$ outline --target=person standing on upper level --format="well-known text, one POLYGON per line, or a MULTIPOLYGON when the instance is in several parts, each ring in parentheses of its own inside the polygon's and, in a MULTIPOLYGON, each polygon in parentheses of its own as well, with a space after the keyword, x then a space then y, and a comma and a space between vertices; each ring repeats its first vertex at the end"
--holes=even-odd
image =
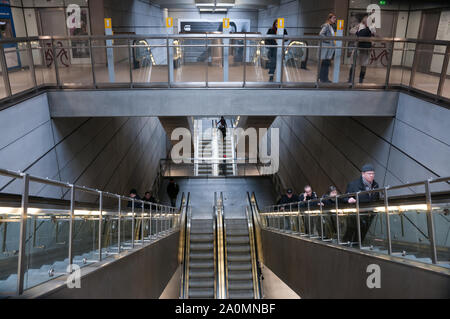
MULTIPOLYGON (((358 41, 358 50, 354 49, 352 52, 351 58, 352 62, 354 54, 357 54, 356 61, 356 66, 354 64, 350 69, 348 82, 351 83, 353 79, 353 68, 360 65, 359 83, 363 83, 366 72, 366 68, 369 63, 370 59, 372 43, 369 41, 358 41)), ((355 34, 359 37, 370 37, 375 36, 376 30, 374 23, 370 24, 368 22, 368 15, 365 15, 361 20, 360 24, 355 29, 351 30, 350 34, 355 34)))
MULTIPOLYGON (((329 68, 331 64, 331 60, 333 59, 335 51, 334 44, 334 40, 322 40, 322 47, 320 51, 320 56, 321 62, 319 78, 321 83, 330 83, 329 77, 329 68)), ((321 30, 319 35, 325 37, 335 37, 335 32, 333 26, 336 22, 336 15, 333 13, 329 13, 328 17, 324 24, 321 26, 321 30)))
MULTIPOLYGON (((272 47, 268 47, 269 71, 269 82, 273 82, 274 75, 276 67, 277 53, 277 40, 275 39, 267 39, 264 41, 265 45, 269 45, 272 47)), ((278 20, 277 18, 274 22, 272 27, 268 29, 267 34, 270 35, 275 35, 277 34, 278 24, 278 20)), ((288 34, 286 29, 284 29, 284 35, 288 34)))

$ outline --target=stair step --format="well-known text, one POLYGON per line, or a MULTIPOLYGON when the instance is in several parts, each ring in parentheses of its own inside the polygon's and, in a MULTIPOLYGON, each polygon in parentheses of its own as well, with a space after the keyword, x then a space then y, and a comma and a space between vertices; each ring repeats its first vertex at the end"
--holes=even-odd
POLYGON ((229 236, 231 237, 227 237, 227 243, 228 245, 235 244, 249 244, 249 240, 248 236, 229 236))
POLYGON ((214 247, 212 243, 206 243, 208 244, 202 243, 194 243, 190 244, 190 249, 196 251, 213 250, 214 247))
POLYGON ((214 257, 214 256, 213 252, 207 253, 192 253, 191 251, 190 255, 190 259, 193 260, 195 259, 196 260, 213 259, 214 257))
POLYGON ((209 234, 201 233, 200 234, 194 233, 193 235, 192 231, 190 237, 191 242, 212 242, 214 238, 213 234, 209 234))
POLYGON ((250 249, 248 245, 238 246, 239 245, 235 245, 231 246, 228 246, 227 249, 227 254, 234 253, 250 253, 250 249))
POLYGON ((228 263, 228 270, 231 271, 251 271, 252 267, 251 263, 247 262, 231 262, 233 263, 228 263))
POLYGON ((194 279, 189 281, 189 287, 192 288, 214 288, 214 280, 212 279, 194 279))
POLYGON ((234 255, 227 254, 227 261, 232 262, 250 262, 251 260, 251 256, 248 254, 236 255, 232 254, 234 255))

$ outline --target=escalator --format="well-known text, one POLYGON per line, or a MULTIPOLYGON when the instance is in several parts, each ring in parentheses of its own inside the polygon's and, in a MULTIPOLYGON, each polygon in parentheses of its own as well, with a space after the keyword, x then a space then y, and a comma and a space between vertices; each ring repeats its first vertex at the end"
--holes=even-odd
POLYGON ((262 298, 262 287, 255 231, 253 224, 252 207, 250 205, 239 211, 227 214, 223 205, 223 193, 215 193, 214 214, 209 218, 192 218, 191 208, 187 208, 184 229, 180 234, 185 240, 180 240, 180 245, 184 245, 182 264, 182 273, 181 298, 198 298, 207 299, 212 298, 219 299, 228 298, 257 299, 262 298))

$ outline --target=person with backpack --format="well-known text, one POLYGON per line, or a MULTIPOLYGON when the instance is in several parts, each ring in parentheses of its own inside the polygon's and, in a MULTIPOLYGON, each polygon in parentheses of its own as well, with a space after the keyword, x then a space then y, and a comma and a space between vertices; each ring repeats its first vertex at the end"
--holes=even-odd
MULTIPOLYGON (((356 64, 361 66, 359 77, 359 83, 363 83, 366 72, 366 68, 369 63, 372 45, 371 41, 358 41, 358 50, 354 49, 351 56, 352 62, 354 58, 353 55, 357 54, 356 60, 356 64)), ((368 15, 365 15, 361 20, 361 21, 357 28, 353 29, 357 37, 370 37, 375 36, 376 30, 375 25, 368 25, 368 15)), ((349 72, 349 76, 348 83, 351 83, 353 80, 353 68, 357 66, 352 65, 349 72)))

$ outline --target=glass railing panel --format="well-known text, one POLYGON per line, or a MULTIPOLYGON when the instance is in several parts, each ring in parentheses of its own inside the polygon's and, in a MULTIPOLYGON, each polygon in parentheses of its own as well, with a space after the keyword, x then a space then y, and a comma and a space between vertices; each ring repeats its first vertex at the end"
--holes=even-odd
POLYGON ((76 208, 74 212, 73 231, 73 263, 81 267, 85 266, 98 261, 99 257, 98 252, 98 234, 99 212, 98 208, 88 209, 78 209, 76 208))
POLYGON ((33 207, 28 208, 27 228, 25 240, 25 245, 26 263, 24 277, 24 289, 30 288, 59 276, 66 274, 69 263, 68 255, 70 215, 69 207, 58 209, 44 209, 33 207))
POLYGON ((52 58, 53 54, 51 47, 51 42, 42 40, 43 41, 32 41, 31 44, 32 51, 33 61, 35 67, 36 81, 37 85, 56 85, 57 81, 56 80, 55 65, 52 58))
POLYGON ((269 71, 274 66, 272 66, 274 58, 272 57, 271 52, 276 52, 276 48, 272 46, 265 44, 265 41, 259 38, 253 39, 246 39, 246 45, 249 49, 249 57, 247 65, 246 63, 245 80, 247 82, 268 82, 270 78, 269 71))
POLYGON ((7 44, 3 45, 5 53, 6 62, 8 67, 8 72, 9 80, 11 88, 11 93, 14 94, 30 89, 34 87, 33 78, 31 74, 31 60, 28 53, 27 46, 25 42, 20 42, 13 44, 7 44))
POLYGON ((0 207, 0 295, 4 294, 9 295, 16 293, 17 285, 17 279, 18 257, 19 248, 20 220, 21 209, 8 207, 9 205, 5 203, 1 203, 3 207, 0 207))
POLYGON ((415 67, 414 79, 413 80, 412 87, 416 88, 423 91, 433 94, 437 94, 438 87, 440 78, 440 73, 442 69, 443 53, 434 53, 435 49, 433 45, 425 44, 418 44, 416 47, 414 59, 415 67))
POLYGON ((206 83, 207 79, 208 62, 209 54, 206 44, 206 39, 200 39, 192 38, 194 39, 181 38, 173 40, 174 56, 173 54, 174 63, 178 63, 178 67, 174 69, 174 82, 197 82, 206 83), (180 57, 178 62, 176 61, 177 57, 180 57))
POLYGON ((410 76, 410 67, 406 67, 405 63, 406 61, 406 51, 408 44, 404 42, 394 42, 392 61, 389 78, 389 85, 401 85, 402 83, 408 85, 410 76))
POLYGON ((230 39, 216 38, 214 39, 208 39, 208 82, 243 82, 244 68, 244 59, 249 60, 245 55, 244 48, 244 39, 230 39), (225 63, 226 65, 225 57, 227 54, 228 73, 226 73, 225 63))
POLYGON ((382 42, 360 42, 357 50, 356 59, 356 69, 354 70, 355 84, 367 84, 384 85, 386 81, 386 72, 391 58, 392 52, 390 48, 390 43, 382 42))
POLYGON ((92 51, 94 59, 94 67, 96 84, 100 85, 106 83, 112 83, 125 84, 130 83, 130 48, 127 39, 114 39, 112 45, 107 45, 107 40, 92 40, 92 51), (111 55, 112 51, 112 58, 108 59, 108 55, 111 55))
POLYGON ((55 45, 56 55, 57 56, 52 59, 57 62, 59 78, 62 85, 69 85, 76 84, 74 85, 92 86, 93 80, 91 57, 91 51, 89 45, 89 40, 68 40, 66 41, 57 41, 55 45))
POLYGON ((303 83, 308 82, 315 83, 316 77, 317 68, 312 66, 311 51, 306 41, 288 40, 290 41, 285 43, 285 48, 283 54, 283 83, 303 83))
MULTIPOLYGON (((134 83, 159 83, 168 82, 168 71, 167 54, 166 39, 141 39, 141 40, 132 40, 132 75, 134 83)), ((174 69, 178 68, 181 58, 175 48, 174 53, 173 65, 174 69)))

